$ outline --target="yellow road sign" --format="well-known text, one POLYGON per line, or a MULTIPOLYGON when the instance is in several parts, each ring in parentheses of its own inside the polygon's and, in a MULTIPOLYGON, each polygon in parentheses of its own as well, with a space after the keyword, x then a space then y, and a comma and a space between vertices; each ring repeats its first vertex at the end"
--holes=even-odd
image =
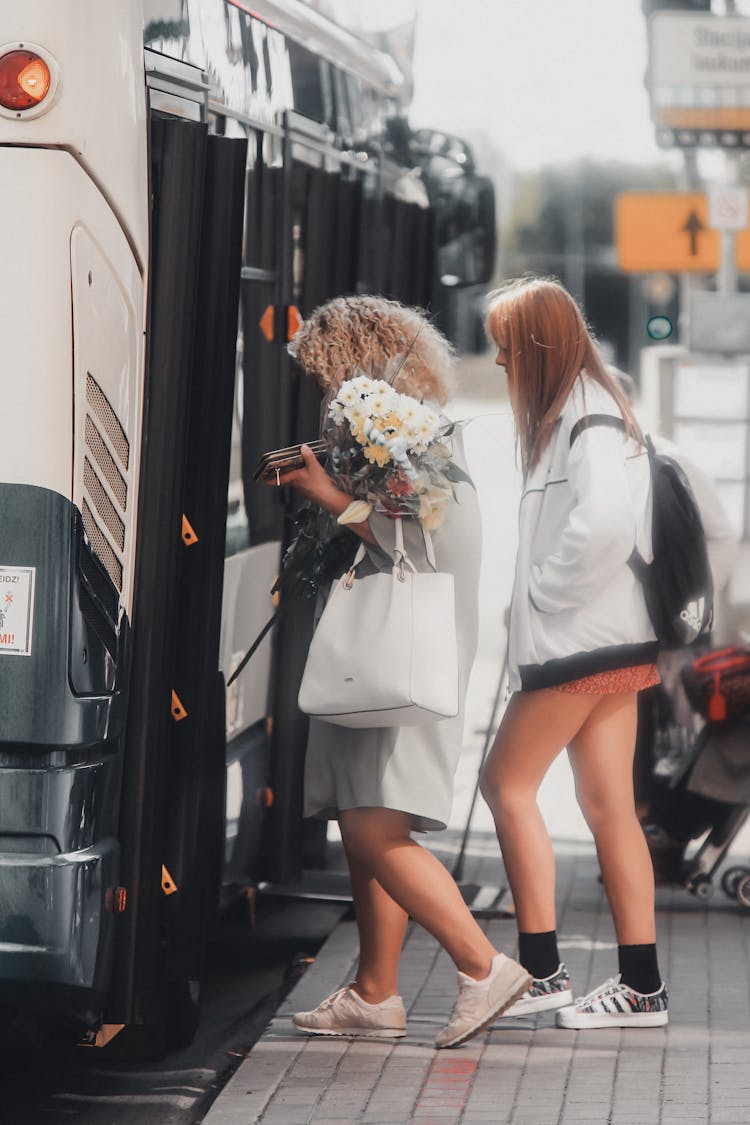
MULTIPOLYGON (((707 195, 700 193, 627 193, 617 197, 615 204, 615 238, 620 268, 630 272, 716 272, 720 261, 720 232, 709 227, 707 195)), ((736 246, 737 269, 750 272, 750 228, 737 232, 736 246)))

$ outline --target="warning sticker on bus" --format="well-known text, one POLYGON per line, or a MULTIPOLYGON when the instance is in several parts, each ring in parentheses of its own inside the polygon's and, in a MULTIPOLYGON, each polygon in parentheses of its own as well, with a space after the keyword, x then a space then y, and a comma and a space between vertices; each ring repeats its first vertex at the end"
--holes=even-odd
POLYGON ((31 655, 35 577, 35 567, 0 566, 0 654, 19 655, 31 655))

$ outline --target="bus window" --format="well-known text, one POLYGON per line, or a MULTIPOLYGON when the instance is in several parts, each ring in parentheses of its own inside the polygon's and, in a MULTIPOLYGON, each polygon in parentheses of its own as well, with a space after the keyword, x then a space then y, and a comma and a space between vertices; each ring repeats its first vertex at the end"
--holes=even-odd
POLYGON ((184 59, 188 57, 188 42, 190 31, 190 26, 187 0, 143 0, 144 18, 144 45, 175 58, 184 59))
POLYGON ((279 32, 269 28, 266 36, 267 50, 267 62, 270 66, 271 103, 275 111, 280 112, 294 106, 294 98, 291 69, 291 65, 285 37, 279 32))
POLYGON ((346 147, 351 147, 353 143, 353 136, 352 117, 345 73, 337 68, 332 68, 334 103, 334 130, 346 147))
POLYGON ((273 75, 268 44, 268 33, 266 32, 263 41, 263 57, 265 66, 266 84, 266 94, 270 100, 273 95, 273 75))
POLYGON ((294 99, 294 109, 304 116, 318 122, 325 123, 329 121, 330 79, 328 64, 294 41, 289 40, 287 45, 291 64, 294 99))
POLYGON ((206 74, 210 88, 209 97, 222 104, 232 106, 245 113, 248 104, 246 71, 243 58, 243 48, 239 12, 232 6, 203 5, 195 20, 200 29, 201 44, 200 53, 200 63, 206 74))
POLYGON ((353 146, 362 146, 377 135, 377 129, 370 129, 369 114, 369 104, 368 90, 357 77, 341 71, 341 76, 346 89, 353 146))
POLYGON ((239 11, 231 6, 225 6, 224 10, 226 39, 222 70, 229 88, 224 100, 228 103, 242 106, 246 111, 248 104, 248 75, 244 60, 241 18, 239 11))
POLYGON ((228 61, 234 66, 244 66, 244 44, 242 32, 242 20, 239 11, 232 6, 226 5, 225 10, 226 36, 226 52, 228 61))
POLYGON ((239 12, 244 55, 245 60, 249 73, 249 89, 253 95, 257 93, 261 63, 259 58, 254 31, 257 22, 239 12))

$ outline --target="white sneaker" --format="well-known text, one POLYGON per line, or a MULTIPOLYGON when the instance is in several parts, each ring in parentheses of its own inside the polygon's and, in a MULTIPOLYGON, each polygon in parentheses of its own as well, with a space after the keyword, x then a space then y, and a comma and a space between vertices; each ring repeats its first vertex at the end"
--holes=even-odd
POLYGON ((502 1018, 526 1016, 540 1012, 569 1006, 573 1000, 570 978, 565 966, 562 962, 554 973, 545 978, 534 978, 530 987, 522 997, 503 1012, 502 1018))
POLYGON ((403 1037, 406 1033, 406 1013, 401 997, 393 995, 376 1004, 370 1004, 363 999, 350 987, 344 987, 328 997, 313 1011, 295 1013, 293 1023, 296 1028, 309 1034, 387 1039, 403 1037))
POLYGON ((434 1046, 441 1048, 458 1046, 487 1027, 515 1001, 525 993, 533 981, 531 975, 517 962, 501 953, 493 958, 490 972, 486 978, 478 980, 458 971, 459 993, 449 1023, 437 1036, 434 1046))
POLYGON ((649 994, 639 993, 622 983, 619 975, 609 979, 584 997, 577 998, 573 1004, 557 1012, 556 1021, 558 1028, 579 1029, 611 1027, 635 1027, 662 1026, 668 1024, 668 996, 664 983, 657 992, 649 994))

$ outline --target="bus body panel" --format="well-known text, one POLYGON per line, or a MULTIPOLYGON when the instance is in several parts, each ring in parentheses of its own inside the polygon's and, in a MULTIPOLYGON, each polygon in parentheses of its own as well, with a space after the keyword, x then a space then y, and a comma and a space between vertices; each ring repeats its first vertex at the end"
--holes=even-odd
POLYGON ((131 612, 141 423, 144 287, 130 247, 102 194, 68 152, 0 147, 0 234, 5 261, 13 264, 0 278, 0 330, 9 378, 4 389, 4 404, 14 424, 8 428, 3 450, 2 475, 4 481, 50 490, 76 503, 95 551, 118 590, 125 613, 131 612), (73 417, 73 403, 80 407, 73 417))
MULTIPOLYGON (((57 0, 17 0, 3 6, 3 30, 0 45, 11 49, 19 43, 36 44, 52 55, 60 70, 57 92, 48 111, 31 119, 0 114, 0 144, 67 149, 104 192, 144 270, 148 253, 147 140, 143 58, 143 16, 141 0, 78 0, 74 3, 61 3, 57 0)), ((0 205, 5 197, 6 177, 0 179, 0 205)))
POLYGON ((56 172, 71 160, 68 154, 0 147, 0 242, 3 248, 3 268, 0 278, 0 336, 3 348, 3 410, 12 425, 5 426, 1 476, 4 481, 54 490, 70 500, 72 493, 72 424, 70 274, 69 256, 70 216, 77 213, 65 182, 57 183, 56 172))

